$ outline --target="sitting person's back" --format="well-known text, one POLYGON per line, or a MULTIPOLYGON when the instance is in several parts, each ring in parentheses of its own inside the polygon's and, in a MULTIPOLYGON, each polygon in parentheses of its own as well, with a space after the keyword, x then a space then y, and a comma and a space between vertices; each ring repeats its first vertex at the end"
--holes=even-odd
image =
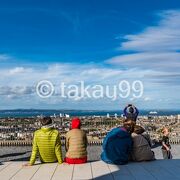
POLYGON ((133 140, 133 148, 131 156, 132 154, 132 160, 135 161, 148 161, 153 160, 155 159, 154 154, 153 150, 152 152, 151 149, 151 142, 150 138, 145 132, 144 128, 140 127, 142 126, 135 125, 134 131, 131 135, 133 140))
POLYGON ((32 165, 35 163, 36 157, 39 154, 40 159, 42 162, 47 163, 57 162, 61 164, 63 162, 62 159, 61 144, 59 132, 55 129, 53 128, 52 121, 50 117, 46 117, 42 119, 41 122, 43 126, 39 130, 35 131, 34 135, 33 144, 32 153, 30 161, 30 165, 32 165))
POLYGON ((71 129, 66 135, 66 149, 67 151, 65 161, 66 162, 70 164, 77 164, 86 163, 87 161, 87 149, 86 151, 87 145, 87 138, 86 133, 82 130, 80 129, 81 123, 79 118, 73 118, 72 122, 71 129))
POLYGON ((131 130, 133 129, 134 123, 133 121, 129 120, 125 120, 123 127, 114 128, 113 130, 108 133, 103 142, 103 151, 101 155, 101 158, 104 162, 112 164, 119 164, 119 165, 128 163, 129 155, 132 149, 132 140, 130 134, 131 130))

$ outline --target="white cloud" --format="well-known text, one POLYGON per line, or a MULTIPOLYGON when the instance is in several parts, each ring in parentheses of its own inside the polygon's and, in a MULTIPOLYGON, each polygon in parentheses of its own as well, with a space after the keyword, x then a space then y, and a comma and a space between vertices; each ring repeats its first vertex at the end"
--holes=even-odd
POLYGON ((135 67, 141 69, 149 69, 159 71, 170 71, 175 72, 179 71, 180 65, 180 10, 178 11, 164 11, 158 14, 161 19, 156 26, 147 27, 145 30, 140 33, 132 35, 126 35, 124 38, 127 40, 121 44, 120 49, 121 50, 133 51, 134 53, 127 54, 114 57, 106 61, 109 63, 124 66, 127 68, 135 67))
POLYGON ((34 87, 26 86, 22 86, 18 85, 20 86, 0 86, 0 95, 5 95, 9 97, 10 96, 15 96, 28 95, 33 94, 35 92, 35 88, 34 87))
POLYGON ((180 49, 180 30, 179 32, 180 26, 180 11, 176 10, 178 11, 164 11, 158 14, 161 19, 157 25, 146 28, 144 31, 138 34, 132 35, 127 35, 125 36, 126 42, 122 43, 120 49, 127 50, 131 50, 143 52, 142 51, 154 52, 154 51, 158 52, 163 51, 179 51, 180 49))
POLYGON ((51 80, 55 83, 61 83, 62 81, 66 83, 79 83, 80 81, 84 81, 88 83, 101 82, 107 82, 108 80, 115 79, 122 79, 125 74, 126 74, 124 71, 112 68, 106 67, 108 68, 97 66, 99 65, 82 64, 84 65, 78 64, 64 64, 58 63, 60 64, 50 64, 47 66, 40 65, 36 67, 32 67, 28 68, 21 66, 22 67, 6 68, 0 69, 0 75, 1 73, 0 80, 1 84, 12 85, 10 86, 23 85, 34 84, 38 81, 48 79, 46 80, 51 80))
POLYGON ((81 81, 84 81, 86 85, 93 84, 106 84, 110 83, 111 84, 117 82, 114 80, 120 80, 120 74, 121 76, 123 71, 110 68, 100 67, 96 65, 92 65, 88 64, 84 65, 78 64, 64 64, 58 63, 60 64, 51 64, 45 67, 45 66, 40 65, 36 67, 32 68, 32 67, 29 68, 21 66, 22 67, 6 68, 0 69, 0 85, 1 83, 0 90, 0 95, 9 95, 13 94, 20 95, 32 94, 33 93, 32 89, 29 89, 29 87, 35 87, 39 81, 43 80, 47 80, 51 81, 54 85, 54 86, 58 87, 58 91, 60 89, 60 85, 63 81, 66 85, 69 84, 80 84, 81 81))
POLYGON ((123 55, 117 56, 110 59, 105 62, 116 65, 119 65, 128 68, 135 68, 135 67, 139 69, 148 69, 162 71, 171 71, 176 69, 176 71, 179 71, 180 65, 180 53, 176 52, 152 52, 144 52, 142 53, 138 53, 123 55))
MULTIPOLYGON (((48 108, 55 107, 59 107, 73 108, 73 106, 80 109, 85 107, 90 109, 97 108, 107 108, 114 109, 119 106, 119 102, 124 105, 128 103, 128 101, 132 101, 138 105, 145 101, 148 101, 149 99, 143 97, 151 97, 155 99, 166 97, 169 97, 169 88, 167 85, 164 87, 154 82, 154 78, 158 77, 160 80, 168 75, 165 72, 163 75, 159 72, 151 70, 140 70, 135 68, 131 68, 126 70, 119 70, 118 68, 114 68, 95 65, 83 64, 59 64, 52 64, 44 66, 42 64, 38 66, 32 67, 27 68, 27 66, 19 68, 20 67, 8 68, 0 69, 0 95, 3 101, 9 108, 11 103, 13 107, 42 107, 40 108, 51 106, 48 108), (67 84, 79 84, 80 81, 85 81, 85 85, 93 85, 97 84, 104 85, 117 85, 122 80, 126 80, 130 82, 130 85, 133 80, 141 80, 144 85, 144 96, 140 99, 136 99, 132 98, 132 94, 126 99, 119 99, 115 101, 108 100, 106 97, 98 101, 93 99, 85 98, 86 99, 79 98, 75 99, 61 98, 61 94, 60 91, 56 91, 55 95, 53 97, 46 99, 42 99, 37 96, 35 92, 35 86, 39 81, 45 79, 51 81, 55 87, 55 89, 59 90, 61 81, 67 84), (13 70, 14 74, 11 74, 13 70)), ((172 100, 174 95, 177 100, 175 91, 171 96, 172 100)))
POLYGON ((149 97, 146 97, 145 96, 144 101, 150 101, 153 100, 149 97))
MULTIPOLYGON (((113 65, 117 68, 122 68, 127 69, 127 73, 132 69, 134 69, 134 73, 130 73, 130 74, 140 78, 141 77, 144 85, 144 95, 140 102, 145 101, 147 106, 148 102, 152 106, 157 107, 158 103, 162 106, 166 106, 165 104, 162 105, 158 100, 161 99, 171 99, 171 103, 167 105, 168 106, 172 106, 173 102, 175 105, 180 98, 178 92, 180 89, 179 71, 180 67, 180 10, 173 11, 163 11, 158 14, 159 18, 159 22, 155 26, 151 26, 146 28, 142 31, 140 33, 127 35, 124 37, 125 41, 120 44, 119 50, 126 54, 121 55, 113 57, 107 60, 106 63, 113 65), (142 76, 138 76, 141 74, 142 76)), ((130 97, 130 101, 134 101, 136 100, 130 97)))
POLYGON ((9 70, 9 75, 22 74, 26 72, 31 72, 31 69, 29 68, 25 69, 27 68, 21 67, 16 67, 14 68, 9 70))

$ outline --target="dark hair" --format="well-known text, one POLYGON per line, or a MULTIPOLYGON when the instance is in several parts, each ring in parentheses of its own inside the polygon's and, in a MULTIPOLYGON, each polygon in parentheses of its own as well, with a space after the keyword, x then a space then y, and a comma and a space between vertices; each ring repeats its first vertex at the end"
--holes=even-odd
POLYGON ((138 125, 135 125, 134 130, 135 133, 137 134, 141 134, 145 132, 145 129, 142 127, 138 125))
POLYGON ((134 131, 135 121, 134 121, 130 119, 126 119, 123 123, 123 127, 130 133, 132 133, 134 131))
POLYGON ((43 127, 44 126, 52 123, 52 121, 51 117, 43 117, 40 121, 43 127))
POLYGON ((128 119, 132 119, 130 120, 136 121, 137 117, 139 113, 138 109, 133 105, 132 104, 128 104, 124 109, 124 116, 128 119))
POLYGON ((129 111, 132 115, 134 112, 134 110, 132 106, 130 108, 129 106, 129 111))

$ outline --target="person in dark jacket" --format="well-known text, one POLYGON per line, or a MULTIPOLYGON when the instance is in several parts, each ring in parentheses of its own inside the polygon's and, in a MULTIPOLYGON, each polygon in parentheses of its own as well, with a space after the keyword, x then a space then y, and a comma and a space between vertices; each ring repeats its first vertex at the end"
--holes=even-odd
POLYGON ((128 163, 130 153, 132 150, 132 141, 131 134, 133 131, 135 125, 135 121, 134 121, 127 119, 126 119, 123 124, 123 127, 119 127, 115 128, 108 133, 103 142, 103 151, 101 155, 101 159, 105 162, 110 164, 114 164, 121 165, 128 163))
POLYGON ((136 121, 139 113, 138 109, 133 105, 132 104, 128 104, 124 109, 123 113, 124 111, 124 115, 127 119, 131 120, 136 121))

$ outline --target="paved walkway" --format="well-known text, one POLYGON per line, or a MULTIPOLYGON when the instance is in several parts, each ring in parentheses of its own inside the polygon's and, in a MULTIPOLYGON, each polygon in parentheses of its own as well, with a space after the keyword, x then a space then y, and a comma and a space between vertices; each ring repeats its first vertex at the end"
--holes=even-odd
POLYGON ((134 179, 141 180, 152 180, 156 179, 163 180, 170 180, 168 179, 176 180, 180 180, 180 160, 176 159, 177 160, 157 160, 152 162, 130 163, 126 165, 121 166, 113 165, 108 165, 101 161, 90 162, 86 164, 80 165, 58 165, 57 163, 47 164, 37 164, 33 166, 29 167, 24 167, 21 165, 27 162, 5 162, 0 165, 0 180, 8 180, 12 179, 13 180, 88 180, 92 179, 97 180, 136 180, 134 179))

